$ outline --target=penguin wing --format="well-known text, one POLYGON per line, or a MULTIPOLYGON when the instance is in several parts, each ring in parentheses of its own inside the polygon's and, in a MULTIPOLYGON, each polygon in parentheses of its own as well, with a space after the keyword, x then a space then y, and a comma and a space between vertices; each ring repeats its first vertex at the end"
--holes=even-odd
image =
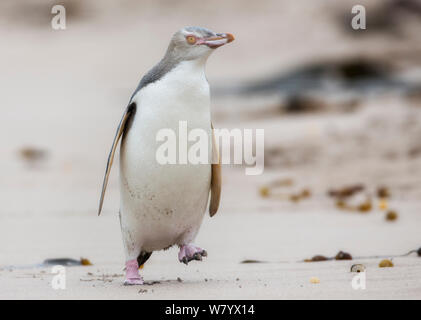
POLYGON ((126 128, 128 121, 134 113, 136 105, 135 103, 131 103, 126 109, 120 122, 117 128, 113 143, 108 157, 105 174, 103 182, 102 190, 99 204, 98 215, 100 215, 102 209, 105 192, 109 176, 113 162, 114 155, 119 141, 126 128))
POLYGON ((213 130, 213 126, 211 123, 212 133, 212 164, 211 169, 212 173, 211 174, 211 196, 209 209, 209 213, 211 217, 216 214, 219 206, 221 194, 221 182, 222 178, 221 173, 221 160, 219 154, 218 148, 217 148, 215 136, 213 130))

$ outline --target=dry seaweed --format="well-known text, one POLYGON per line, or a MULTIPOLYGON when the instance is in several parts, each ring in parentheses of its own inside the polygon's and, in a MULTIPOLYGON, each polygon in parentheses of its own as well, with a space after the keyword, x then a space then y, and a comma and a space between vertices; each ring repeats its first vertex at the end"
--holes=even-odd
POLYGON ((24 147, 19 150, 19 155, 20 153, 21 158, 29 162, 38 161, 46 159, 47 155, 48 154, 46 150, 27 146, 29 147, 24 147))
POLYGON ((301 196, 298 194, 292 194, 289 196, 289 200, 292 202, 297 202, 301 200, 301 196))
POLYGON ((315 284, 321 283, 320 282, 319 278, 315 277, 311 277, 310 279, 310 283, 315 284))
POLYGON ((335 260, 352 260, 352 258, 351 254, 347 253, 348 252, 339 251, 337 255, 335 256, 335 260))
POLYGON ((352 258, 351 254, 347 253, 348 252, 339 251, 336 255, 335 257, 328 257, 321 255, 316 255, 314 256, 310 259, 305 259, 304 262, 316 262, 332 260, 352 260, 352 258))
POLYGON ((340 209, 346 209, 347 207, 347 203, 346 205, 345 201, 341 200, 337 200, 336 202, 336 206, 340 209))
POLYGON ((239 263, 245 264, 258 263, 265 263, 265 261, 256 260, 252 259, 245 259, 247 260, 243 260, 239 263))
POLYGON ((358 205, 356 209, 360 212, 363 213, 367 212, 372 210, 372 203, 370 199, 367 199, 366 201, 358 205))
POLYGON ((365 213, 371 211, 373 207, 371 199, 368 198, 368 199, 361 203, 357 205, 350 205, 346 203, 346 201, 341 198, 339 198, 335 203, 337 208, 343 210, 354 211, 358 211, 362 213, 365 213))
POLYGON ((47 259, 41 264, 44 266, 58 265, 67 266, 79 266, 81 265, 81 261, 79 260, 68 258, 53 258, 51 259, 47 259))
POLYGON ((300 94, 294 94, 296 95, 289 96, 281 107, 286 113, 296 113, 313 112, 317 112, 322 111, 327 109, 327 104, 322 100, 315 97, 307 96, 300 94))
POLYGON ((360 184, 356 184, 356 185, 347 186, 342 188, 336 189, 332 189, 328 191, 328 195, 332 197, 339 198, 341 199, 350 197, 357 193, 362 191, 365 189, 364 185, 360 184))
POLYGON ((388 188, 384 186, 382 186, 377 189, 377 196, 380 198, 389 198, 390 196, 390 192, 388 188))
POLYGON ((292 179, 288 178, 283 178, 285 179, 280 179, 272 181, 270 184, 270 186, 271 188, 280 187, 292 186, 294 183, 292 179))
POLYGON ((311 191, 308 189, 306 188, 302 190, 301 193, 301 197, 303 198, 307 198, 311 196, 311 191))
POLYGON ((276 180, 272 182, 265 186, 259 187, 259 193, 261 197, 266 198, 270 197, 280 199, 287 199, 292 202, 298 202, 303 199, 310 197, 312 193, 308 188, 304 188, 298 192, 289 194, 285 193, 274 193, 273 190, 278 187, 289 186, 293 184, 293 181, 290 179, 284 179, 280 180, 276 180))
POLYGON ((330 259, 322 255, 316 255, 314 256, 310 259, 306 259, 303 261, 308 262, 313 262, 326 261, 330 259))

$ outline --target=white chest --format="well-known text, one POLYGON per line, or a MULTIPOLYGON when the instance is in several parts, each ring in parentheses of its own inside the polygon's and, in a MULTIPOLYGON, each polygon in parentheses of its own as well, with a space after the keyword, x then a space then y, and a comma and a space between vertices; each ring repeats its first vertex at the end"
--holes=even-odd
POLYGON ((134 119, 121 145, 120 162, 120 180, 122 215, 133 218, 145 242, 152 242, 151 247, 156 248, 170 244, 175 239, 188 230, 194 230, 200 223, 204 213, 208 199, 210 184, 210 165, 162 165, 157 162, 155 156, 158 145, 156 138, 157 132, 162 129, 172 129, 177 135, 180 121, 186 121, 188 129, 199 128, 211 133, 209 85, 206 79, 203 66, 190 62, 182 62, 160 80, 148 85, 138 92, 132 99, 137 105, 134 119), (163 234, 160 240, 156 238, 156 234, 163 234))
POLYGON ((146 86, 132 99, 137 105, 137 118, 143 122, 141 124, 150 123, 152 127, 158 126, 161 127, 172 127, 173 123, 182 120, 191 120, 189 125, 206 126, 210 123, 210 101, 209 86, 205 76, 204 65, 191 61, 186 61, 181 63, 159 80, 146 86))

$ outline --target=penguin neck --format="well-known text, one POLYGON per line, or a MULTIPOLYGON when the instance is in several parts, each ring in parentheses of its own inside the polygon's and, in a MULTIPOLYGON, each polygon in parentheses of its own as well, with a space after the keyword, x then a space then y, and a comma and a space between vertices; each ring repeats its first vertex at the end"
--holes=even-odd
POLYGON ((195 59, 186 60, 180 59, 170 52, 167 52, 163 59, 146 74, 141 80, 138 86, 132 95, 130 102, 141 89, 154 82, 161 79, 169 73, 181 65, 187 72, 200 74, 205 75, 205 67, 207 59, 210 55, 208 54, 195 59))
POLYGON ((200 72, 203 72, 204 74, 208 56, 204 57, 202 57, 195 59, 182 61, 181 63, 182 63, 187 66, 194 72, 194 71, 202 73, 200 72))
POLYGON ((193 59, 179 59, 176 57, 174 57, 170 54, 165 56, 163 60, 164 64, 168 65, 172 65, 171 69, 180 65, 181 64, 190 69, 194 71, 204 72, 205 70, 206 63, 209 56, 209 54, 204 55, 200 57, 193 59))
POLYGON ((184 60, 180 61, 177 63, 172 71, 174 71, 178 73, 184 74, 189 77, 191 76, 196 77, 205 77, 205 69, 206 65, 207 57, 200 57, 202 58, 188 60, 184 60))

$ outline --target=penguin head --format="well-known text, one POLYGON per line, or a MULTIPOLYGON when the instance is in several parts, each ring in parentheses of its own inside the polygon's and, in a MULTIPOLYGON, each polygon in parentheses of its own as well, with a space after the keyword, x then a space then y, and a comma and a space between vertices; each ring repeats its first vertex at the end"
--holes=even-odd
POLYGON ((173 55, 182 60, 193 60, 208 57, 213 51, 215 49, 234 40, 234 36, 229 33, 214 33, 213 31, 200 27, 185 27, 173 34, 167 53, 173 55))

